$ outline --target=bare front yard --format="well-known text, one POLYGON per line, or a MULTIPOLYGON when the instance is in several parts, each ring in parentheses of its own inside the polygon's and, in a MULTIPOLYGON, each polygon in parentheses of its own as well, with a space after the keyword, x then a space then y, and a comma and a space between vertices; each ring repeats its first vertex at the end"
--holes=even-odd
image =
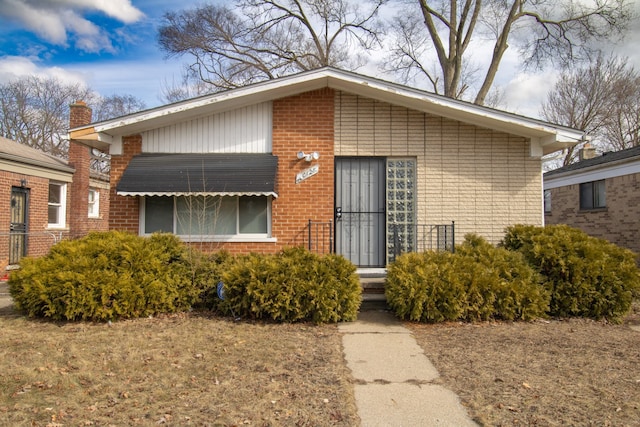
POLYGON ((458 394, 472 417, 484 426, 640 426, 640 330, 634 330, 631 326, 640 327, 640 305, 636 304, 634 311, 622 325, 578 319, 508 323, 408 325, 429 358, 441 374, 439 381, 458 394))
POLYGON ((52 323, 28 320, 5 308, 0 313, 0 425, 40 426, 139 425, 186 425, 316 426, 321 425, 352 426, 358 424, 348 371, 343 362, 340 336, 335 325, 273 324, 242 322, 191 314, 101 324, 83 323, 52 323))
MULTIPOLYGON (((296 426, 353 426, 359 423, 353 398, 350 373, 343 363, 340 335, 335 325, 283 324, 235 321, 195 313, 101 324, 85 323, 52 323, 25 319, 10 308, 0 309, 0 425, 69 426, 101 425, 296 426)), ((474 419, 486 426, 638 426, 640 422, 640 333, 629 326, 640 323, 639 306, 622 326, 584 320, 467 324, 456 323, 433 325, 406 323, 442 376, 437 380, 458 394, 474 419)))

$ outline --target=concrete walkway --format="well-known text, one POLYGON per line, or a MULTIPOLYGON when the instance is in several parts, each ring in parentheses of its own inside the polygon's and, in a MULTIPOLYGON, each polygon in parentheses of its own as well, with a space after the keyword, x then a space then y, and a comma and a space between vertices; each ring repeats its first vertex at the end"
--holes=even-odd
POLYGON ((361 310, 357 321, 339 324, 339 329, 343 334, 343 344, 345 358, 355 380, 355 400, 362 427, 389 426, 450 426, 454 427, 477 426, 469 417, 455 394, 442 386, 432 383, 438 376, 438 372, 427 358, 409 331, 390 313, 381 309, 368 309, 361 310))
POLYGON ((10 307, 13 303, 13 302, 9 293, 7 282, 1 281, 0 282, 0 308, 10 307))

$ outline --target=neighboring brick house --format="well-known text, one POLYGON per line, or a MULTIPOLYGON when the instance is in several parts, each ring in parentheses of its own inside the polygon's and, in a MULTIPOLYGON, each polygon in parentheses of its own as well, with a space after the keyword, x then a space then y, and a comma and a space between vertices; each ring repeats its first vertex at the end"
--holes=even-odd
POLYGON ((547 224, 565 224, 578 228, 591 235, 609 240, 614 243, 640 253, 640 146, 620 151, 606 153, 599 157, 586 158, 576 163, 548 172, 544 174, 545 220, 547 224))
POLYGON ((517 223, 543 224, 541 156, 576 143, 584 137, 582 132, 448 98, 332 68, 325 68, 164 106, 107 121, 71 128, 69 137, 109 152, 111 159, 110 229, 126 230, 143 235, 158 231, 171 231, 207 249, 225 248, 233 252, 274 252, 286 246, 326 244, 362 267, 382 267, 389 261, 398 232, 403 244, 417 248, 430 229, 417 229, 417 225, 455 223, 457 242, 468 232, 477 232, 495 243, 501 239, 506 226, 517 223), (313 224, 332 224, 329 232, 313 224))
MULTIPOLYGON (((70 161, 66 162, 40 151, 8 139, 0 137, 0 277, 4 277, 5 268, 17 265, 23 256, 40 256, 46 254, 53 244, 63 239, 79 237, 92 230, 108 230, 109 181, 102 177, 92 177, 89 170, 90 148, 73 141, 70 146, 70 161)), ((87 105, 79 105, 82 110, 87 105)))

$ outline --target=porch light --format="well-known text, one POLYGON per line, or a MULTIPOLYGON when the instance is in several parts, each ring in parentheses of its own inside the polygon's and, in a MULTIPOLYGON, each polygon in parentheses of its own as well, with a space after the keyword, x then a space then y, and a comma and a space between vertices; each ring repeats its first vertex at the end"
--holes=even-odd
POLYGON ((304 153, 303 151, 299 151, 297 154, 297 158, 300 160, 304 159, 305 161, 310 162, 313 160, 315 160, 319 159, 319 154, 318 152, 308 153, 304 153))

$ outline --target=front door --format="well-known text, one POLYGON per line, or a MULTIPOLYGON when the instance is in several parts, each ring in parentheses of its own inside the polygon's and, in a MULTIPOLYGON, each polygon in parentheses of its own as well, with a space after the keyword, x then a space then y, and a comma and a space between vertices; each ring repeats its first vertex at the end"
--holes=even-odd
POLYGON ((13 186, 11 194, 10 219, 9 258, 9 264, 17 264, 20 260, 27 252, 27 223, 28 189, 13 186))
POLYGON ((335 186, 336 202, 336 251, 360 267, 382 267, 386 264, 385 223, 385 158, 336 158, 335 186))

